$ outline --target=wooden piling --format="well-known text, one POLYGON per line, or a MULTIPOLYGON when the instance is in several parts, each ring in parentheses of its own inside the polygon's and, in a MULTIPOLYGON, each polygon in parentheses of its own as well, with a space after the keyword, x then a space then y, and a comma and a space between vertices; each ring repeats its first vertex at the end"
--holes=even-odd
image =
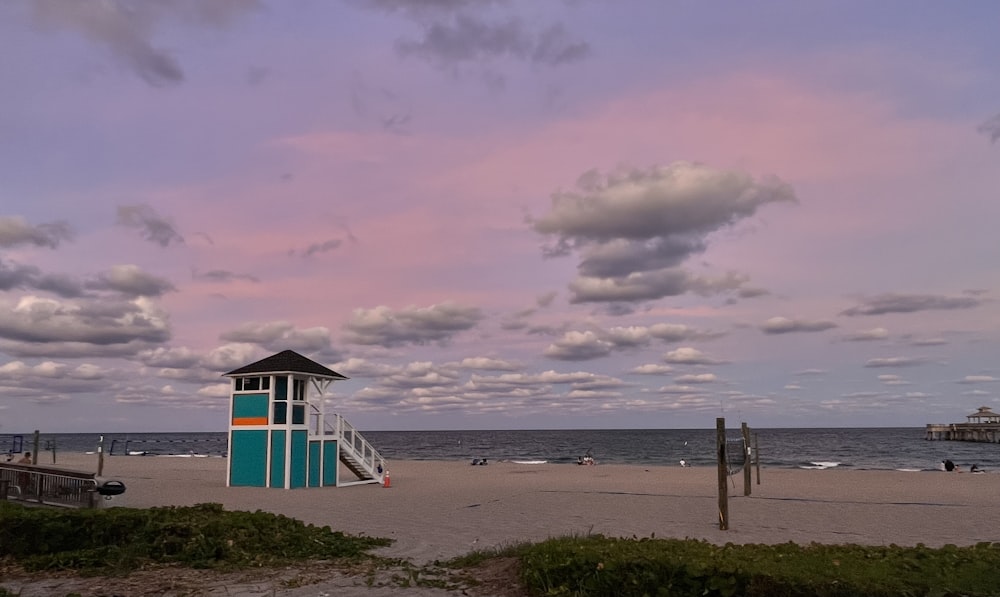
POLYGON ((742 422, 741 427, 743 442, 743 451, 744 449, 743 460, 744 496, 751 496, 751 473, 750 450, 750 433, 749 428, 746 422, 742 422))
POLYGON ((717 418, 717 445, 718 467, 718 495, 719 517, 719 526, 720 530, 728 530, 729 526, 728 499, 728 491, 727 487, 728 477, 726 447, 726 430, 724 418, 717 418))
POLYGON ((99 477, 103 475, 104 458, 104 454, 103 450, 104 444, 104 436, 102 435, 99 440, 99 444, 97 448, 98 458, 97 471, 96 475, 99 477))

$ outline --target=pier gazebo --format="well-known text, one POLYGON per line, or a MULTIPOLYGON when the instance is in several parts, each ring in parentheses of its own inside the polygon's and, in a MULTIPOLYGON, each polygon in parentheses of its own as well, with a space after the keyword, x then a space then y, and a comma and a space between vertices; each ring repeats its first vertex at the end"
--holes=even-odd
POLYGON ((382 483, 385 472, 385 460, 342 416, 326 411, 327 391, 332 383, 348 378, 291 350, 286 350, 224 374, 232 379, 228 443, 229 465, 227 471, 227 486, 247 486, 291 489, 305 487, 342 486, 366 483, 382 483), (339 479, 340 463, 358 478, 344 482, 339 479))
POLYGON ((968 422, 977 424, 982 423, 1000 423, 1000 414, 995 413, 988 406, 980 406, 977 411, 967 416, 968 422))
POLYGON ((960 441, 994 443, 1000 443, 1000 414, 995 413, 988 406, 980 406, 975 413, 966 416, 967 422, 963 423, 941 424, 927 424, 926 429, 926 440, 960 441))

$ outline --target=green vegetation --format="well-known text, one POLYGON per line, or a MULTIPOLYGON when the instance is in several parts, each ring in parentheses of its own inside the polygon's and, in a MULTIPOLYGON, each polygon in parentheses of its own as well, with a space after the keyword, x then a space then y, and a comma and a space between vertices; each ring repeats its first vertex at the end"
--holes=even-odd
MULTIPOLYGON (((427 586, 456 590, 477 585, 493 594, 530 594, 551 596, 808 597, 982 597, 998 595, 995 572, 1000 569, 1000 542, 967 547, 878 547, 851 545, 717 545, 695 540, 607 538, 599 535, 553 539, 541 543, 515 545, 419 567, 404 561, 382 559, 366 554, 370 549, 391 543, 385 539, 349 536, 271 513, 226 511, 218 504, 148 509, 50 510, 0 502, 0 560, 17 563, 29 571, 77 570, 85 574, 121 574, 149 566, 169 565, 230 570, 278 566, 318 560, 344 562, 374 585, 378 569, 388 573, 388 583, 402 587, 427 586)), ((13 594, 0 587, 0 597, 13 594)))
POLYGON ((170 563, 196 568, 234 569, 278 565, 308 559, 341 559, 360 558, 369 549, 390 544, 390 540, 364 537, 352 537, 272 513, 225 511, 219 504, 142 509, 114 508, 106 510, 50 510, 0 502, 0 558, 12 558, 28 571, 71 569, 93 572, 122 573, 153 563, 170 563))
POLYGON ((615 539, 598 536, 556 539, 519 549, 524 583, 536 594, 586 596, 627 596, 810 597, 873 597, 950 596, 982 597, 998 595, 996 572, 1000 567, 1000 543, 986 543, 971 547, 876 547, 852 545, 718 545, 692 540, 615 539))

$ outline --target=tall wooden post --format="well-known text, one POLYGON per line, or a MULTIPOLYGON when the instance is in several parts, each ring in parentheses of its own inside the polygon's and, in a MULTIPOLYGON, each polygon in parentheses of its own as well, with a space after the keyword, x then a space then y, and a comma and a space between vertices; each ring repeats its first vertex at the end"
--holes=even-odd
POLYGON ((104 436, 102 435, 99 440, 99 444, 97 448, 98 455, 98 459, 97 470, 96 476, 100 477, 103 473, 104 459, 104 454, 103 450, 104 444, 104 436))
POLYGON ((45 448, 51 450, 52 458, 52 464, 56 464, 57 461, 56 456, 56 439, 48 440, 47 439, 45 448))
POLYGON ((717 418, 717 445, 718 467, 718 495, 719 517, 719 526, 720 530, 728 530, 728 520, 729 519, 728 508, 727 476, 728 478, 726 451, 726 430, 724 418, 717 418))
POLYGON ((38 463, 38 457, 40 438, 40 431, 35 429, 34 434, 33 442, 32 461, 33 466, 38 463))
POLYGON ((744 452, 743 456, 744 464, 743 468, 744 486, 744 496, 751 496, 751 473, 750 450, 750 433, 749 428, 746 422, 742 422, 741 426, 743 439, 744 452))

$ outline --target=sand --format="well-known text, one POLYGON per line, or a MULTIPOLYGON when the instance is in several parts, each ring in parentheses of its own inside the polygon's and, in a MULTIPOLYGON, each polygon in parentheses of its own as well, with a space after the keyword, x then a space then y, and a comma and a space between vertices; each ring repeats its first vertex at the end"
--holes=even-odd
MULTIPOLYGON (((349 533, 392 538, 395 544, 377 551, 382 555, 407 559, 418 565, 471 552, 559 536, 597 533, 614 536, 702 539, 719 543, 852 543, 878 545, 969 545, 984 541, 1000 541, 1000 509, 995 504, 1000 492, 1000 474, 880 471, 762 469, 760 485, 753 481, 751 497, 743 496, 743 475, 730 478, 729 530, 719 530, 717 472, 714 467, 648 467, 625 465, 588 466, 492 462, 487 466, 470 466, 469 462, 399 461, 390 463, 391 488, 375 485, 287 490, 225 486, 225 458, 106 456, 103 477, 124 481, 127 493, 112 502, 132 508, 217 502, 232 510, 266 510, 349 533)), ((58 465, 77 470, 96 471, 96 455, 58 454, 58 465)), ((442 592, 415 593, 411 590, 397 594, 448 595, 442 592)), ((280 595, 320 595, 313 591, 280 595)), ((367 591, 365 595, 396 594, 367 591)))

